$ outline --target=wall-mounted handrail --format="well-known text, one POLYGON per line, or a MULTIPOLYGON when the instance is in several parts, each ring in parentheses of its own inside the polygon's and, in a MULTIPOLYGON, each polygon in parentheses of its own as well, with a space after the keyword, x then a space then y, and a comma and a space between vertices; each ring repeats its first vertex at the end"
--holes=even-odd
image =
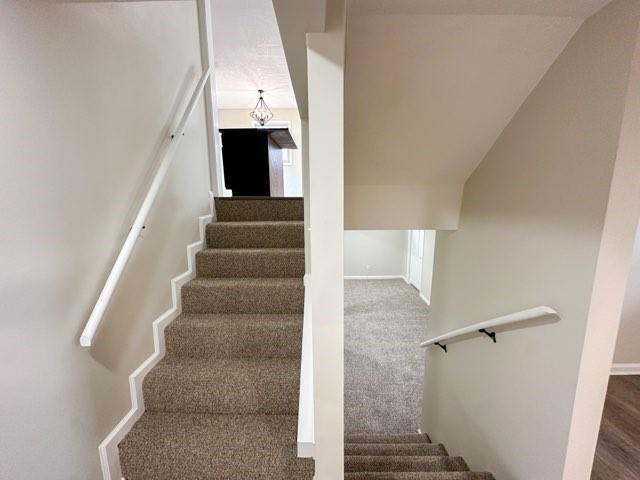
POLYGON ((311 309, 311 276, 307 274, 304 278, 305 289, 304 298, 304 308, 300 383, 297 441, 298 449, 298 457, 312 457, 315 440, 314 417, 314 389, 313 358, 312 322, 311 309))
POLYGON ((202 75, 195 88, 188 104, 175 130, 170 136, 161 155, 161 161, 150 186, 139 209, 132 226, 122 247, 80 337, 80 346, 87 347, 92 345, 93 338, 98 328, 111 299, 142 230, 173 159, 173 155, 183 135, 188 121, 202 95, 203 90, 210 76, 210 67, 202 75))
POLYGON ((472 333, 481 333, 490 336, 495 343, 495 332, 487 331, 496 327, 517 323, 551 315, 558 316, 557 311, 547 306, 539 306, 533 308, 517 312, 470 325, 439 336, 431 338, 421 343, 419 347, 426 347, 432 345, 438 345, 446 351, 446 345, 447 341, 472 333))

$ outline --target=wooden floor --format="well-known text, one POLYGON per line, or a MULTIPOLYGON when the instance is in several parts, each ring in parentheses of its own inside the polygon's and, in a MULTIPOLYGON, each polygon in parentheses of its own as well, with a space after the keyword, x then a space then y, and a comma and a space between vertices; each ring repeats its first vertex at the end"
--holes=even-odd
POLYGON ((612 376, 609 383, 591 480, 640 480, 640 376, 612 376))

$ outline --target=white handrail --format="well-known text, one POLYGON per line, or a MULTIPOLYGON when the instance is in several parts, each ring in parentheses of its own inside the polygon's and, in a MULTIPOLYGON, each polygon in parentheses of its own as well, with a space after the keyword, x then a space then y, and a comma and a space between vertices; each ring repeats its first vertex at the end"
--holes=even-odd
POLYGON ((189 102, 174 133, 170 135, 169 140, 165 144, 161 162, 128 234, 95 305, 80 337, 80 345, 84 347, 91 347, 93 338, 108 306, 142 229, 173 159, 173 155, 184 133, 185 127, 201 96, 205 85, 210 76, 210 67, 202 75, 196 86, 189 102))
POLYGON ((313 360, 312 320, 311 311, 311 277, 307 274, 304 278, 305 289, 304 298, 304 308, 300 381, 297 444, 298 457, 312 457, 315 440, 314 425, 314 405, 313 360))
POLYGON ((445 342, 454 338, 492 328, 509 324, 517 323, 551 315, 558 316, 557 311, 547 306, 540 306, 506 315, 470 325, 430 339, 420 344, 420 347, 425 347, 436 344, 446 345, 445 342))

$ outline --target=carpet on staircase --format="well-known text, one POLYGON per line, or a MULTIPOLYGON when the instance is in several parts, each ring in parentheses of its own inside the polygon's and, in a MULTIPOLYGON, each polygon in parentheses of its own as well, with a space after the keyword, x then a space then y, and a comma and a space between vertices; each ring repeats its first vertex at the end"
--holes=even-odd
POLYGON ((121 468, 125 480, 217 479, 222 480, 312 480, 314 472, 313 460, 297 458, 297 420, 304 293, 304 247, 303 202, 301 198, 232 197, 215 199, 217 221, 206 227, 207 248, 196 255, 196 277, 182 287, 182 313, 165 331, 166 356, 148 373, 143 383, 145 412, 119 445, 121 468))
POLYGON ((432 443, 427 435, 419 434, 391 434, 387 435, 371 434, 361 434, 359 435, 346 435, 344 452, 345 480, 495 480, 491 474, 482 472, 471 472, 463 458, 448 455, 444 445, 432 443))

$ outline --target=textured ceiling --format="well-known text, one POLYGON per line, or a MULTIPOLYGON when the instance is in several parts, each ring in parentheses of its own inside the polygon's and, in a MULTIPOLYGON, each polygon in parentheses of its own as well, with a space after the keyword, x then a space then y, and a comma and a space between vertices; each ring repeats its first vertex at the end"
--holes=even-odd
POLYGON ((586 19, 612 0, 471 0, 350 0, 350 15, 379 15, 400 14, 415 15, 419 14, 426 15, 462 14, 479 15, 526 15, 572 17, 582 19, 586 19))
POLYGON ((264 97, 270 108, 297 108, 280 36, 271 0, 214 0, 214 42, 217 92, 219 108, 253 108, 257 100, 257 89, 265 90, 264 97))

